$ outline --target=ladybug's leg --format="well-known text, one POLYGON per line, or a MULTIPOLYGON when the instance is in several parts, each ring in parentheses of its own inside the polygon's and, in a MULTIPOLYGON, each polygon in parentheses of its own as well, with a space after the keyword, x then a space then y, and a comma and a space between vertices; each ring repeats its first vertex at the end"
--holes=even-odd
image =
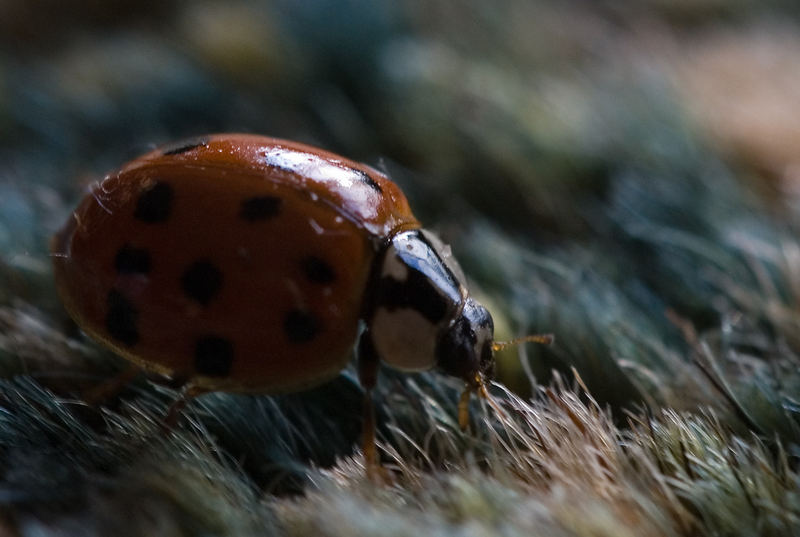
POLYGON ((195 385, 188 381, 182 388, 178 397, 169 408, 162 423, 163 432, 168 432, 174 429, 182 411, 192 399, 210 391, 206 388, 195 385))
POLYGON ((365 330, 361 335, 358 346, 358 368, 359 380, 365 392, 363 412, 363 450, 367 474, 373 481, 378 473, 378 460, 376 444, 376 431, 375 412, 372 391, 376 383, 379 363, 379 358, 374 346, 369 330, 365 330))
POLYGON ((458 407, 458 420, 461 431, 467 431, 469 424, 469 405, 472 393, 475 389, 468 385, 464 389, 459 400, 458 407))
POLYGON ((114 397, 118 394, 137 377, 143 372, 139 366, 131 364, 114 376, 86 391, 82 395, 82 400, 92 407, 97 406, 114 397))

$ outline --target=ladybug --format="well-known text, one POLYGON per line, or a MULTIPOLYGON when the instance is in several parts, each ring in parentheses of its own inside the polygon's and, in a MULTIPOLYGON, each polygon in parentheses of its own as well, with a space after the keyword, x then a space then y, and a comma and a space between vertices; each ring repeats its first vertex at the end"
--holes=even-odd
POLYGON ((359 377, 366 393, 364 447, 368 468, 376 462, 371 396, 380 362, 404 371, 439 369, 466 382, 458 418, 464 427, 469 393, 483 392, 494 371, 492 315, 468 293, 463 273, 446 245, 419 224, 399 186, 371 167, 301 143, 247 134, 217 134, 179 142, 142 155, 95 185, 51 242, 56 285, 66 309, 83 330, 106 346, 146 370, 185 380, 185 399, 211 391, 276 393, 302 390, 332 378, 347 364, 356 341, 359 377))

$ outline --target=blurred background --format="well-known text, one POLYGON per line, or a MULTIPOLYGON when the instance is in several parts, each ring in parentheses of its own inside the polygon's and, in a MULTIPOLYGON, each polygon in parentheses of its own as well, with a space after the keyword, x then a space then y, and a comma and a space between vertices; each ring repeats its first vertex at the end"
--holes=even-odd
MULTIPOLYGON (((500 339, 536 332, 555 333, 556 344, 545 348, 531 345, 502 352, 498 379, 524 397, 559 370, 570 379, 576 371, 595 397, 610 408, 714 408, 731 427, 779 436, 797 454, 800 377, 800 243, 800 8, 789 0, 471 1, 437 0, 365 1, 348 0, 110 1, 0 0, 0 367, 5 377, 66 393, 118 363, 77 332, 60 307, 52 285, 47 243, 92 182, 136 155, 173 139, 211 132, 251 132, 312 143, 385 170, 405 190, 419 219, 451 243, 479 298, 493 311, 500 339)), ((320 438, 287 450, 325 465, 351 452, 359 431, 360 392, 349 370, 340 379, 318 391, 273 403, 299 406, 320 438)), ((378 397, 382 413, 412 413, 406 377, 387 372, 378 397)), ((411 376, 420 391, 450 401, 459 387, 436 375, 411 376)), ((274 400, 209 396, 206 410, 253 404, 266 416, 274 400)), ((263 484, 274 475, 257 464, 246 471, 263 484)), ((232 417, 225 426, 240 437, 248 419, 232 417)))

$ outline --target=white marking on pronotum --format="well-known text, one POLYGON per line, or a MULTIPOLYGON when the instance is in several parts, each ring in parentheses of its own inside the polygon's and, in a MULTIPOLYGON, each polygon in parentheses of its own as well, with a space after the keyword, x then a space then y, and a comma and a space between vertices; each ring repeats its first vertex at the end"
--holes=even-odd
POLYGON ((381 274, 383 276, 388 276, 400 282, 404 282, 408 279, 409 273, 409 269, 405 263, 395 255, 393 253, 387 255, 384 261, 381 274))
POLYGON ((430 369, 436 365, 435 349, 439 327, 426 319, 416 310, 407 308, 390 311, 384 308, 378 308, 370 325, 372 337, 377 352, 386 363, 396 369, 408 371, 420 371, 430 369))

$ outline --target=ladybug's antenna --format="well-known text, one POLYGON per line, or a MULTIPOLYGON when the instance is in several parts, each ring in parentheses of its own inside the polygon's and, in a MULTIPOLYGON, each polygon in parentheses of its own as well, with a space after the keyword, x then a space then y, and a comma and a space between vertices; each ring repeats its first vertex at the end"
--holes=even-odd
POLYGON ((517 338, 507 341, 494 341, 492 344, 492 350, 496 352, 505 349, 505 348, 527 342, 531 342, 549 345, 553 343, 554 339, 554 334, 535 334, 517 338))
MULTIPOLYGON (((486 400, 499 416, 507 416, 488 391, 486 385, 487 381, 480 372, 477 372, 473 381, 468 383, 461 395, 458 405, 458 418, 459 424, 462 430, 466 430, 469 422, 469 403, 472 393, 477 393, 478 396, 486 400)), ((509 341, 496 341, 492 343, 492 350, 496 352, 510 346, 522 343, 531 342, 550 345, 554 340, 554 334, 535 334, 513 339, 509 341)))

